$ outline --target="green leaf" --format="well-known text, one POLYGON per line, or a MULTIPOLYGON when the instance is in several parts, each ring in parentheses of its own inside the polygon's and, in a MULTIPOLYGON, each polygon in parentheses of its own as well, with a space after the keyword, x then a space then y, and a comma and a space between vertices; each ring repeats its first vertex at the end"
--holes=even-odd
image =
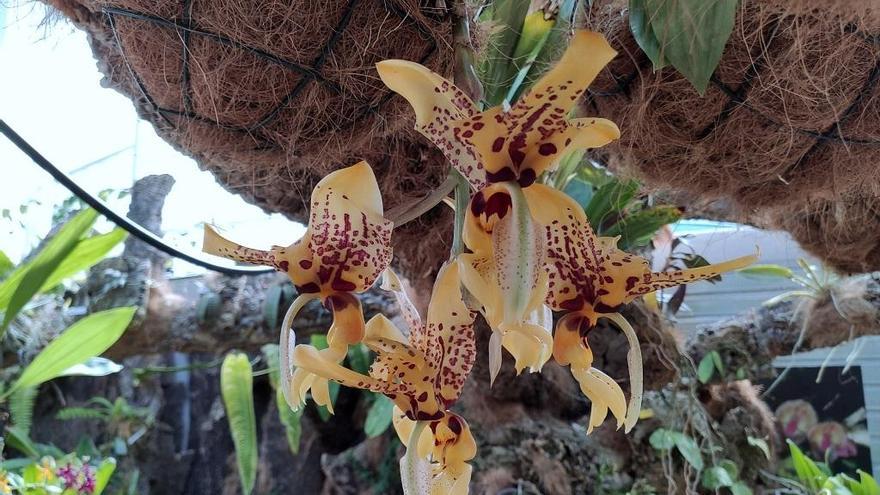
POLYGON ((29 436, 14 426, 6 426, 5 444, 7 447, 11 447, 15 449, 28 457, 35 459, 39 457, 39 452, 35 444, 30 440, 29 436))
POLYGON ((301 417, 304 410, 303 407, 296 411, 292 410, 287 403, 281 390, 276 387, 276 396, 275 401, 279 415, 280 421, 284 427, 288 445, 291 452, 295 454, 299 452, 301 435, 301 417))
POLYGON ((725 373, 725 368, 721 357, 718 351, 713 350, 709 354, 711 357, 715 367, 718 371, 719 375, 723 377, 725 373))
POLYGON ((734 480, 728 471, 722 467, 718 466, 711 466, 702 473, 702 485, 709 490, 716 490, 722 487, 730 487, 734 484, 734 480))
POLYGON ((748 276, 761 277, 771 277, 788 279, 792 279, 794 275, 793 271, 789 268, 776 264, 757 264, 738 270, 738 273, 748 276))
POLYGON ((369 374, 370 361, 369 350, 364 344, 358 344, 349 347, 348 354, 348 359, 352 370, 362 374, 369 374))
POLYGON ((691 464, 695 469, 699 470, 703 469, 704 465, 699 447, 695 441, 691 437, 679 432, 672 432, 672 436, 677 449, 689 464, 691 464))
POLYGON ((17 390, 9 396, 9 409, 13 425, 25 435, 29 435, 32 422, 34 403, 37 395, 38 387, 25 387, 17 390))
POLYGON ((800 481, 808 487, 813 492, 818 491, 828 478, 816 464, 816 463, 804 455, 794 442, 787 440, 791 454, 793 466, 800 481))
POLYGON ((611 237, 620 236, 618 247, 625 250, 637 247, 642 247, 647 245, 659 229, 668 224, 676 222, 682 218, 681 210, 674 206, 664 205, 645 209, 627 215, 604 231, 602 235, 611 237))
POLYGON ((658 428, 650 435, 649 440, 650 445, 655 449, 660 450, 669 450, 676 444, 672 434, 675 432, 662 428, 658 428))
POLYGON ((602 225, 608 217, 615 216, 621 216, 627 206, 634 197, 638 189, 638 182, 631 180, 622 181, 614 180, 599 187, 592 197, 589 203, 585 208, 585 212, 594 230, 598 233, 602 233, 602 225))
POLYGON ((364 431, 367 436, 371 438, 376 437, 384 433, 392 423, 392 419, 394 403, 384 395, 377 394, 367 414, 364 426, 364 431))
POLYGON ((4 277, 8 274, 14 269, 15 265, 1 249, 0 252, 0 278, 4 277))
POLYGON ((880 495, 880 486, 874 478, 869 474, 861 470, 858 470, 859 479, 858 483, 860 494, 856 495, 880 495))
POLYGON ((715 366, 714 361, 710 353, 708 353, 700 360, 697 371, 697 376, 699 381, 704 384, 709 382, 714 374, 715 370, 715 366))
POLYGON ((25 265, 20 278, 13 280, 15 274, 4 281, 3 285, 0 289, 0 295, 7 290, 11 291, 0 331, 0 337, 5 332, 9 325, 34 295, 36 295, 56 269, 71 252, 78 242, 91 228, 97 217, 97 212, 91 209, 87 209, 82 211, 61 228, 58 232, 31 261, 25 265))
POLYGON ((768 443, 765 439, 748 436, 747 439, 749 445, 759 449, 766 456, 767 460, 771 460, 771 455, 768 443))
POLYGON ((491 107, 502 103, 515 76, 516 70, 511 62, 528 9, 529 3, 521 0, 496 0, 484 9, 480 17, 481 21, 492 27, 478 66, 480 79, 483 84, 485 102, 491 107))
POLYGON ((741 481, 736 481, 730 488, 733 495, 752 495, 753 493, 750 487, 741 481))
POLYGON ((660 54, 688 79, 701 95, 705 94, 711 76, 720 61, 725 46, 732 32, 737 10, 737 0, 644 0, 644 12, 660 46, 660 54))
POLYGON ((739 477, 739 468, 736 463, 728 459, 722 459, 717 465, 725 470, 726 470, 732 480, 737 480, 739 477))
MULTIPOLYGON (((79 241, 67 257, 65 257, 41 286, 38 293, 43 293, 53 288, 66 279, 93 266, 100 261, 117 245, 127 237, 127 233, 121 229, 115 229, 105 234, 95 235, 79 241)), ((7 308, 14 290, 23 278, 30 264, 17 268, 7 279, 0 283, 0 309, 7 308)))
POLYGON ((253 379, 251 365, 246 355, 242 353, 233 352, 226 356, 221 367, 221 392, 235 448, 239 474, 243 492, 249 495, 254 487, 258 462, 257 437, 252 385, 253 379))
POLYGON ((630 29, 635 39, 639 45, 652 62, 655 72, 669 64, 662 56, 660 44, 651 26, 651 20, 645 8, 646 0, 630 0, 629 5, 629 19, 630 29))
POLYGON ((130 324, 137 308, 133 307, 121 307, 91 314, 76 322, 45 347, 25 369, 19 378, 5 394, 6 396, 23 387, 35 387, 62 374, 71 367, 103 353, 119 339, 130 324))
POLYGON ((103 460, 97 469, 95 475, 95 488, 92 495, 101 495, 106 488, 116 468, 117 463, 114 458, 110 457, 103 460))

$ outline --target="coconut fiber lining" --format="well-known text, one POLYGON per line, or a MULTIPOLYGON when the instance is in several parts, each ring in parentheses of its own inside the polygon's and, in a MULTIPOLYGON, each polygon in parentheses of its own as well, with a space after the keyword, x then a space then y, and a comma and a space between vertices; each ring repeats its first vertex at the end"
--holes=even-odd
POLYGON ((732 206, 735 219, 753 222, 770 219, 763 226, 789 229, 809 250, 842 271, 880 270, 880 221, 875 204, 880 196, 880 75, 880 10, 875 2, 741 1, 734 29, 704 97, 700 97, 684 78, 669 67, 656 72, 630 33, 624 2, 594 1, 586 20, 588 26, 605 34, 620 53, 592 87, 588 103, 597 114, 615 120, 624 132, 620 141, 605 150, 609 165, 643 178, 650 188, 687 190, 688 195, 702 201, 717 199, 732 206))
MULTIPOLYGON (((451 73, 451 19, 448 10, 420 0, 331 0, 242 2, 237 0, 46 0, 87 33, 106 85, 132 98, 141 116, 150 121, 165 140, 192 157, 227 189, 264 208, 303 221, 311 187, 327 173, 365 158, 373 165, 388 208, 413 199, 443 181, 446 168, 440 154, 413 131, 412 113, 404 100, 395 96, 380 82, 373 64, 386 58, 417 60, 443 75, 451 73)), ((403 239, 420 234, 411 228, 396 233, 403 239)))

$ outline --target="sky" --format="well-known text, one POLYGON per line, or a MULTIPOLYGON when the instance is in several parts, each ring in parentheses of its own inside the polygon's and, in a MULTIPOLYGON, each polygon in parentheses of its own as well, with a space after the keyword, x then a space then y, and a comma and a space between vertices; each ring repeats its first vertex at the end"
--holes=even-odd
MULTIPOLYGON (((108 188, 120 190, 129 188, 135 179, 152 174, 170 173, 177 181, 165 203, 163 218, 165 237, 179 246, 197 249, 201 239, 201 223, 207 221, 220 226, 235 240, 246 241, 256 247, 290 244, 302 235, 304 227, 277 214, 269 214, 222 189, 208 172, 200 171, 194 161, 178 152, 158 137, 149 123, 139 119, 130 100, 115 91, 100 87, 101 78, 84 33, 62 20, 48 27, 40 27, 45 7, 34 1, 20 5, 7 7, 0 6, 0 117, 41 153, 93 194, 108 188)), ((0 168, 4 173, 0 183, 0 211, 9 210, 9 218, 0 218, 0 248, 15 261, 26 254, 50 228, 52 208, 70 195, 7 140, 0 135, 0 168)), ((111 201, 113 208, 123 214, 127 211, 128 197, 111 201)), ((178 264, 174 270, 183 273, 193 271, 186 264, 178 264)))

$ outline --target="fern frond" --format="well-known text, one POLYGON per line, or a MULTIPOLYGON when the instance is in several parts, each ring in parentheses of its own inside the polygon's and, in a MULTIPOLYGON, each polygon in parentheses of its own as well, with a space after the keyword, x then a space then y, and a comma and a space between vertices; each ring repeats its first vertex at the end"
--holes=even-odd
POLYGON ((94 420, 105 420, 107 417, 105 412, 99 410, 83 407, 68 407, 59 411, 56 415, 56 419, 64 421, 89 419, 94 420))
POLYGON ((9 408, 13 423, 23 434, 28 435, 32 424, 34 405, 39 387, 25 387, 17 390, 9 397, 9 408))

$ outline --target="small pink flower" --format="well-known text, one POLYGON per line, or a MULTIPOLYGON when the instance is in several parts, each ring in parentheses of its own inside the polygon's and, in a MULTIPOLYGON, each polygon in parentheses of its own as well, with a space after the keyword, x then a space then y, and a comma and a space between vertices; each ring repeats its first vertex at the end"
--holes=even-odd
POLYGON ((851 457, 857 455, 857 448, 854 442, 850 439, 844 426, 836 422, 823 422, 817 424, 809 430, 808 437, 811 448, 816 455, 823 456, 830 451, 831 459, 851 457))

